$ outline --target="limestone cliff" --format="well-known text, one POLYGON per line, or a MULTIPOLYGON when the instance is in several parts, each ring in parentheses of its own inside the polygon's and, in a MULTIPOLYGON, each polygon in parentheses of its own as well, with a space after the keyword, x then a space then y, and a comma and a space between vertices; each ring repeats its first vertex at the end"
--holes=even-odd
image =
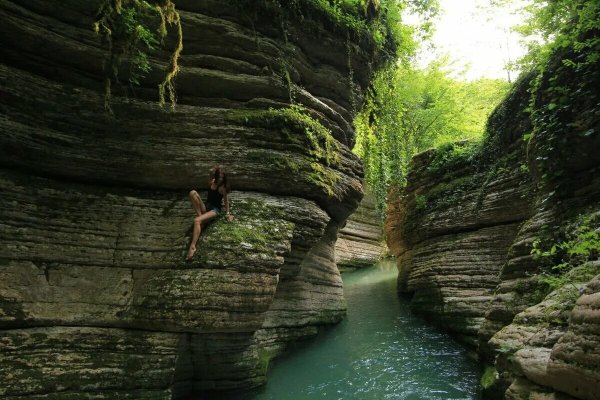
POLYGON ((346 225, 340 229, 335 249, 336 264, 340 270, 349 270, 371 266, 385 255, 386 250, 383 237, 383 231, 380 220, 375 208, 375 200, 373 195, 367 192, 357 209, 348 219, 346 225))
POLYGON ((315 333, 320 325, 340 321, 345 311, 341 280, 333 256, 337 231, 362 198, 362 166, 350 150, 353 145, 352 117, 382 53, 368 34, 353 31, 307 1, 285 14, 271 2, 175 1, 184 42, 175 83, 179 102, 174 109, 158 106, 157 88, 173 65, 173 49, 178 47, 178 24, 169 20, 163 46, 148 52, 149 75, 127 83, 127 62, 112 70, 112 85, 107 85, 107 64, 120 56, 93 28, 104 0, 79 0, 52 2, 34 0, 0 0, 0 115, 0 238, 0 396, 4 399, 69 399, 92 398, 171 399, 205 391, 256 386, 264 382, 267 362, 289 342, 315 333), (184 262, 194 212, 187 198, 189 189, 204 190, 208 168, 218 162, 231 176, 233 223, 215 222, 203 233, 195 260, 184 262))
POLYGON ((599 277, 598 250, 600 183, 599 179, 600 125, 597 88, 600 83, 599 64, 583 62, 585 56, 564 52, 553 56, 536 86, 534 106, 529 110, 531 75, 524 76, 490 118, 486 140, 481 146, 464 142, 425 152, 414 158, 407 186, 403 191, 391 193, 386 228, 389 248, 398 257, 399 291, 412 296, 412 305, 476 350, 489 366, 483 378, 484 398, 528 399, 533 398, 598 399, 600 380, 598 344, 600 299, 597 285, 599 277), (581 60, 577 68, 569 66, 565 59, 581 60), (574 250, 581 243, 590 248, 574 250))

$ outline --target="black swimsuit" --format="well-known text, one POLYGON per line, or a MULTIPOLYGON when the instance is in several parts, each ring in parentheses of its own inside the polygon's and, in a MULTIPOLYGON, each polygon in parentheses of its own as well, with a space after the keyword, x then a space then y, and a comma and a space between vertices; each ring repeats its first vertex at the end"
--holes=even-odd
POLYGON ((214 190, 210 187, 209 187, 207 199, 207 210, 210 211, 210 210, 214 211, 218 214, 222 213, 221 212, 223 195, 219 192, 219 187, 215 190, 214 190))

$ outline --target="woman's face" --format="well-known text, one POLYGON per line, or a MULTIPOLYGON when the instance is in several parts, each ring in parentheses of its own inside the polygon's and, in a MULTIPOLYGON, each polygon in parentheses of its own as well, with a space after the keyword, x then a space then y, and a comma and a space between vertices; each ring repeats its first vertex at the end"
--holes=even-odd
POLYGON ((218 184, 224 181, 223 180, 224 175, 222 171, 218 170, 215 174, 215 180, 218 184))
POLYGON ((210 172, 210 181, 216 183, 216 184, 220 184, 223 180, 224 174, 220 169, 216 169, 216 170, 210 172))

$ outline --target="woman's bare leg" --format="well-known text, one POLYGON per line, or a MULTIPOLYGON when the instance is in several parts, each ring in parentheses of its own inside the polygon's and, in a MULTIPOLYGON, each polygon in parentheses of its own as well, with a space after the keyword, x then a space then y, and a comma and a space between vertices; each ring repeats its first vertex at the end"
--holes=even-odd
POLYGON ((206 208, 199 194, 195 190, 191 190, 189 193, 190 200, 198 216, 202 215, 202 214, 206 213, 206 208))
POLYGON ((192 258, 196 251, 196 244, 200 236, 202 223, 210 220, 215 218, 218 215, 212 210, 204 213, 194 218, 194 224, 192 240, 189 247, 186 259, 189 260, 192 258))

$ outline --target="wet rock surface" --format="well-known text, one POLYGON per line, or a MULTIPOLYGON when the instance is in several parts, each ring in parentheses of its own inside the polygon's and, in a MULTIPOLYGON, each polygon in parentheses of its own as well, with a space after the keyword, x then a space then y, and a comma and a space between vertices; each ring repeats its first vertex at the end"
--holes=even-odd
POLYGON ((340 270, 350 270, 367 267, 372 265, 383 257, 387 252, 383 237, 383 231, 379 216, 375 208, 375 200, 373 196, 367 192, 357 209, 350 217, 347 221, 345 226, 341 228, 339 232, 335 250, 336 264, 340 270))

